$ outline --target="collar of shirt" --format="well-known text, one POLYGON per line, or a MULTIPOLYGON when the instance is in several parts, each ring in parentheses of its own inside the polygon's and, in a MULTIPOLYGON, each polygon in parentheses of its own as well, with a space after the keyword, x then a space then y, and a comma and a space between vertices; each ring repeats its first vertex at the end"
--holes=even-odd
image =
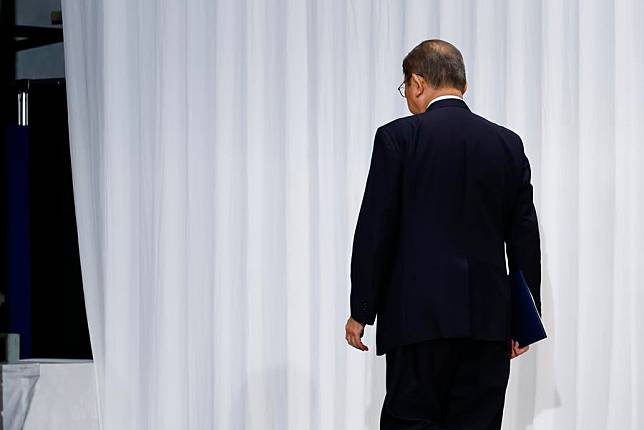
POLYGON ((455 98, 463 100, 463 98, 459 96, 455 95, 441 95, 443 96, 439 96, 433 99, 429 102, 428 107, 434 102, 439 100, 451 98, 455 98))

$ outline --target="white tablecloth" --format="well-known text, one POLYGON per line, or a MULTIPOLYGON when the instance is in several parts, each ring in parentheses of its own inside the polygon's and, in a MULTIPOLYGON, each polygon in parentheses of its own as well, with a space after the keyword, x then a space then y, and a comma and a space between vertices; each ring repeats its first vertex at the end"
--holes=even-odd
POLYGON ((33 359, 21 361, 15 364, 0 364, 2 384, 2 430, 98 430, 97 401, 93 362, 85 360, 33 359))

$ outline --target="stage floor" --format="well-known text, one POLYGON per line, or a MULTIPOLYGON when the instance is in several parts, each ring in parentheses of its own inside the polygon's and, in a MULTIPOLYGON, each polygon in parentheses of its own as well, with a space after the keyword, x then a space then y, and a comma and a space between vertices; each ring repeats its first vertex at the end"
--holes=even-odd
POLYGON ((2 389, 2 430, 58 430, 98 430, 97 397, 93 362, 85 360, 43 359, 29 359, 10 364, 0 364, 0 370, 2 389))

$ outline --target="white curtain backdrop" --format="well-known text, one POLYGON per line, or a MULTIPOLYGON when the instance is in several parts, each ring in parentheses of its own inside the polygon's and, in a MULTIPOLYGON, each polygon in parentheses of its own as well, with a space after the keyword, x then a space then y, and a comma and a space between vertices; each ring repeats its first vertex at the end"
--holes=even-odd
POLYGON ((504 429, 621 430, 644 428, 644 231, 644 83, 644 4, 639 0, 528 1, 208 0, 63 0, 64 35, 74 191, 86 304, 97 377, 100 413, 104 429, 257 429, 296 430, 377 429, 385 388, 385 359, 375 356, 375 326, 366 329, 367 354, 346 345, 343 328, 349 313, 349 265, 351 244, 377 126, 409 113, 396 88, 402 81, 401 63, 404 55, 423 39, 438 37, 454 43, 464 54, 469 84, 465 99, 473 111, 520 133, 531 161, 543 251, 543 311, 549 337, 512 363, 504 417, 504 429))

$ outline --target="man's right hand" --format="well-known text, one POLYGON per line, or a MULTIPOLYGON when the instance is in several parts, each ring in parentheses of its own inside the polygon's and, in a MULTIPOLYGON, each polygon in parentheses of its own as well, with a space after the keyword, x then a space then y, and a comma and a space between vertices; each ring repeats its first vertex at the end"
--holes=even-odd
POLYGON ((529 350, 529 344, 522 348, 519 348, 519 343, 516 341, 512 339, 511 341, 512 343, 511 354, 510 358, 512 359, 524 353, 529 350))

